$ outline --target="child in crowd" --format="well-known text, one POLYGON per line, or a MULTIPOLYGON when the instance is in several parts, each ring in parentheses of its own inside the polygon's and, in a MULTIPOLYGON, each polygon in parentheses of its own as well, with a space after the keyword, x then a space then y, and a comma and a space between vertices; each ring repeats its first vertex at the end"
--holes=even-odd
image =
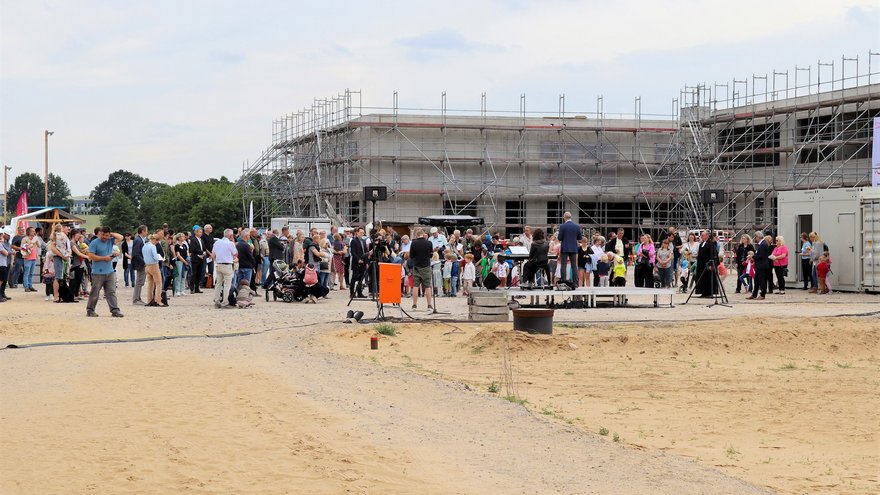
POLYGON ((432 256, 431 266, 432 268, 432 286, 434 289, 434 293, 437 294, 442 286, 443 288, 442 268, 438 252, 434 252, 432 256))
POLYGON ((739 282, 747 287, 747 292, 751 293, 752 291, 755 272, 754 259, 753 261, 754 251, 749 251, 746 259, 743 263, 744 268, 739 276, 739 282))
POLYGON ((679 269, 681 286, 681 291, 686 293, 690 278, 690 252, 685 249, 682 253, 679 269))
POLYGON ((627 267, 625 261, 623 257, 616 257, 614 264, 613 272, 614 278, 614 286, 621 287, 626 287, 626 279, 627 267))
POLYGON ((444 254, 445 261, 442 266, 443 280, 443 290, 444 296, 448 297, 452 294, 451 288, 452 266, 453 264, 454 256, 451 251, 447 250, 444 254))
POLYGON ((495 254, 495 261, 492 269, 495 275, 500 281, 499 287, 506 287, 507 277, 509 272, 509 268, 507 263, 503 256, 499 254, 495 254))
POLYGON ((470 295, 476 276, 476 270, 473 261, 474 257, 472 253, 467 253, 464 258, 465 259, 465 263, 461 278, 462 279, 463 291, 464 295, 470 295))
POLYGON ((598 276, 599 282, 598 287, 609 287, 609 275, 611 268, 609 261, 608 255, 609 254, 605 253, 600 256, 597 264, 596 265, 596 271, 598 276))
POLYGON ((241 280, 236 298, 236 306, 240 309, 245 309, 255 305, 253 299, 256 294, 257 293, 250 288, 248 280, 241 280))
POLYGON ((450 251, 447 257, 447 263, 451 265, 450 286, 450 297, 456 297, 457 295, 460 275, 461 265, 456 252, 450 251))
POLYGON ((830 261, 827 254, 823 254, 819 259, 818 265, 816 266, 817 276, 819 283, 819 294, 827 294, 831 292, 827 281, 827 276, 830 270, 830 261))

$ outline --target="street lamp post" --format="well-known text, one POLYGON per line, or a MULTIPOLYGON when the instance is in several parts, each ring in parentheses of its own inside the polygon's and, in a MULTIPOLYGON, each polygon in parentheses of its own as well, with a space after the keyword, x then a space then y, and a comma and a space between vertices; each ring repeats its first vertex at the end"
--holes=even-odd
POLYGON ((44 207, 49 207, 48 196, 48 137, 54 134, 54 131, 45 130, 44 134, 45 138, 45 165, 44 188, 44 207))
POLYGON ((4 175, 4 182, 3 197, 4 201, 3 214, 3 224, 6 225, 7 221, 8 200, 7 193, 8 186, 7 181, 7 172, 13 168, 5 165, 4 165, 3 169, 4 175))

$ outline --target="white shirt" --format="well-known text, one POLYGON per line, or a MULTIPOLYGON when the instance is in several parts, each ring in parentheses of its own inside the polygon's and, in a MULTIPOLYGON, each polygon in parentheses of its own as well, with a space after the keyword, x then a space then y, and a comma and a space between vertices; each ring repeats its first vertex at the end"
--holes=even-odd
POLYGON ((227 238, 224 237, 215 243, 213 250, 214 258, 215 263, 222 264, 229 264, 233 263, 234 259, 237 254, 237 250, 234 243, 227 238))
POLYGON ((468 280, 472 281, 475 280, 475 268, 474 263, 470 262, 465 264, 462 276, 462 280, 468 280))

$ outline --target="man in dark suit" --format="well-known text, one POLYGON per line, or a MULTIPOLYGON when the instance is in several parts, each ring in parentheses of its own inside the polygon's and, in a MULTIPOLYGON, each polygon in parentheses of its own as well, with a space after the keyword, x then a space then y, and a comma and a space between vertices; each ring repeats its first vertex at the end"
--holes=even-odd
POLYGON ((201 283, 202 288, 206 285, 206 274, 213 274, 213 262, 211 254, 212 254, 213 246, 215 240, 212 233, 213 232, 213 228, 211 224, 206 224, 203 229, 204 230, 204 234, 202 238, 205 250, 205 258, 204 258, 206 265, 205 275, 202 276, 201 283))
POLYGON ((709 298, 713 297, 720 292, 716 278, 716 270, 718 266, 718 248, 714 233, 703 231, 701 234, 701 238, 697 256, 696 289, 696 293, 700 294, 700 297, 709 298))
POLYGON ((350 285, 350 296, 355 297, 364 298, 363 291, 363 279, 366 272, 368 260, 368 252, 366 243, 363 238, 364 234, 363 228, 358 228, 354 236, 351 241, 350 250, 352 270, 352 277, 350 285))
POLYGON ((752 294, 746 299, 753 299, 764 300, 767 291, 768 275, 771 269, 771 265, 769 257, 772 252, 770 244, 764 237, 763 232, 759 231, 755 233, 755 239, 761 239, 757 246, 753 259, 755 266, 755 281, 752 294))
MULTIPOLYGON (((565 212, 563 216, 564 223, 559 228, 558 240, 560 241, 560 251, 561 255, 560 270, 560 280, 564 282, 570 279, 568 266, 569 262, 574 269, 574 276, 577 277, 577 266, 578 242, 583 238, 580 226, 572 221, 572 216, 570 212, 565 212)), ((571 279, 570 285, 574 288, 577 282, 571 279)))
POLYGON ((192 271, 190 279, 190 293, 201 293, 200 286, 201 278, 205 271, 205 253, 206 253, 204 241, 202 238, 203 232, 201 228, 196 228, 194 237, 190 239, 189 246, 189 250, 190 254, 192 271))
POLYGON ((145 240, 147 235, 147 225, 141 225, 137 228, 137 232, 133 242, 131 253, 131 268, 134 275, 133 292, 132 300, 133 304, 142 305, 146 304, 141 299, 141 294, 146 278, 145 265, 143 255, 143 248, 145 244, 145 240))
POLYGON ((269 248, 269 257, 272 262, 279 260, 283 260, 284 256, 285 247, 282 241, 275 233, 271 231, 267 231, 267 235, 268 239, 267 241, 269 248))

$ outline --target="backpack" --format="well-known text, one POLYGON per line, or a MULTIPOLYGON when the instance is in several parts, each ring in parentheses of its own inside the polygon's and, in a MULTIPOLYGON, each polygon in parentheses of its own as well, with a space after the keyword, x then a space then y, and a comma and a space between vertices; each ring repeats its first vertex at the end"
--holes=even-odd
POLYGON ((318 283, 318 279, 317 272, 315 269, 313 264, 310 264, 306 267, 303 281, 307 287, 318 283))

